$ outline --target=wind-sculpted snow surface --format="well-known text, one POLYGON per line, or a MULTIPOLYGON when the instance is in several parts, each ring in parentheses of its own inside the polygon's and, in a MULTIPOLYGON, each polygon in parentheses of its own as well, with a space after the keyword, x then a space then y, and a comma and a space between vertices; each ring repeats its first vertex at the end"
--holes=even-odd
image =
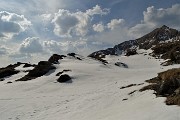
POLYGON ((179 120, 180 116, 180 107, 176 106, 167 106, 164 102, 166 98, 160 97, 156 98, 152 91, 147 91, 139 92, 140 89, 147 85, 146 80, 156 77, 158 73, 173 68, 178 68, 180 65, 164 66, 160 65, 164 60, 154 58, 148 55, 151 51, 138 50, 136 55, 130 56, 116 56, 108 55, 103 59, 109 62, 106 65, 99 61, 87 57, 77 56, 83 60, 79 60, 71 56, 68 56, 58 61, 61 64, 53 64, 56 68, 53 72, 51 71, 40 77, 38 77, 29 81, 21 81, 15 82, 18 79, 26 75, 26 74, 21 67, 17 68, 20 72, 17 74, 4 78, 5 80, 0 82, 0 119, 3 120, 135 120, 133 119, 142 120, 179 120), (57 80, 60 76, 66 74, 71 77, 72 82, 62 83, 58 83, 57 80), (128 65, 128 68, 121 67, 114 64, 119 62, 128 65), (14 82, 9 84, 5 84, 9 81, 14 82))

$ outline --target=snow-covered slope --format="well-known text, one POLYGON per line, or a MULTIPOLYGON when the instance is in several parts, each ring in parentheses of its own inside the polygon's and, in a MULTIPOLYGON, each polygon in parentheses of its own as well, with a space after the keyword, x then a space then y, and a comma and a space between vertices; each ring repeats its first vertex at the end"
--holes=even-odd
POLYGON ((157 73, 173 67, 179 67, 179 65, 165 67, 160 65, 161 60, 155 59, 147 55, 148 51, 139 50, 138 52, 143 54, 126 57, 128 56, 107 56, 106 59, 110 64, 105 65, 98 61, 88 58, 81 58, 84 60, 78 60, 71 57, 67 57, 61 60, 59 65, 55 65, 57 69, 55 71, 51 71, 45 75, 36 79, 24 82, 13 82, 26 74, 28 74, 23 72, 24 69, 20 65, 17 69, 23 71, 9 78, 5 78, 5 81, 0 82, 0 120, 135 120, 133 119, 142 120, 180 120, 180 108, 176 106, 167 106, 164 102, 165 98, 156 98, 152 91, 139 92, 138 90, 147 84, 145 80, 155 77, 157 73), (57 73, 66 69, 71 71, 65 73, 72 77, 72 82, 64 83, 57 83, 56 80, 58 78, 57 73), (127 64, 128 68, 119 67, 114 65, 115 62, 121 62, 127 64), (134 86, 122 89, 120 88, 132 84, 137 84, 134 86), (12 84, 6 84, 7 81, 12 81, 12 84))

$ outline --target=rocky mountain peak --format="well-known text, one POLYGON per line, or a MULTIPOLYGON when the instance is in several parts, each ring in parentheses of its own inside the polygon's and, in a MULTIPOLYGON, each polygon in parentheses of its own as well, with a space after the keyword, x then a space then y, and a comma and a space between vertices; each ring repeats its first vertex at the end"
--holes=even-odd
POLYGON ((153 31, 147 34, 142 37, 137 39, 137 41, 139 45, 140 48, 144 49, 148 49, 152 47, 153 45, 157 45, 158 43, 163 42, 165 41, 173 38, 180 35, 180 32, 178 30, 174 29, 171 28, 165 25, 162 26, 162 27, 154 29, 153 31))
POLYGON ((179 31, 178 33, 178 30, 173 29, 168 27, 169 26, 163 25, 163 26, 159 28, 155 31, 153 32, 156 32, 155 36, 156 34, 155 38, 158 40, 167 40, 172 38, 178 35, 179 31))
POLYGON ((164 25, 160 28, 163 29, 170 28, 168 26, 164 25))
POLYGON ((137 49, 135 48, 144 49, 149 49, 160 44, 161 43, 165 43, 167 39, 168 40, 172 39, 177 38, 179 39, 180 33, 178 30, 171 28, 165 25, 164 25, 160 27, 155 29, 151 32, 135 40, 132 40, 126 41, 114 46, 113 48, 109 48, 105 50, 103 50, 97 51, 89 55, 89 57, 98 58, 102 58, 106 56, 104 55, 120 55, 127 52, 130 49, 137 49))

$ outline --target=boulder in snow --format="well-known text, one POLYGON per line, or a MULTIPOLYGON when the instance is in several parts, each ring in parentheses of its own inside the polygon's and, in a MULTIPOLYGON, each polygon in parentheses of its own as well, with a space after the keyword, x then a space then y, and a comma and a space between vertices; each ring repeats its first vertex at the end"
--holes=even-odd
POLYGON ((124 63, 120 62, 116 62, 115 65, 120 67, 127 68, 128 68, 128 65, 124 63))
POLYGON ((40 61, 36 67, 32 70, 30 70, 28 74, 25 76, 15 81, 26 81, 37 78, 38 77, 40 77, 44 75, 50 71, 51 70, 56 69, 52 64, 51 62, 45 61, 40 61))
POLYGON ((62 59, 67 56, 63 55, 53 54, 49 59, 48 61, 51 63, 56 64, 58 64, 60 59, 62 59))
POLYGON ((71 77, 69 75, 65 74, 63 75, 61 75, 57 80, 57 82, 63 83, 67 82, 71 80, 71 77))

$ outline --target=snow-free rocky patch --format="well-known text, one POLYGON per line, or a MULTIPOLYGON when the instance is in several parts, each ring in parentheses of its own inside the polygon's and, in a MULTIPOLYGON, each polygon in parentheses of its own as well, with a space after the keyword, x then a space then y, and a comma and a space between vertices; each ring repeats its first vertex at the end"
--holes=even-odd
POLYGON ((48 61, 40 61, 37 66, 36 65, 34 69, 29 71, 29 73, 23 77, 15 81, 26 81, 34 79, 38 77, 40 77, 46 74, 47 73, 51 70, 56 69, 53 65, 51 65, 53 64, 48 61))
POLYGON ((149 80, 146 81, 150 83, 151 83, 151 84, 141 89, 140 91, 148 90, 152 90, 156 91, 155 95, 160 96, 167 97, 166 101, 165 101, 167 105, 180 105, 180 68, 173 68, 175 69, 171 69, 164 72, 158 73, 158 76, 149 80))

